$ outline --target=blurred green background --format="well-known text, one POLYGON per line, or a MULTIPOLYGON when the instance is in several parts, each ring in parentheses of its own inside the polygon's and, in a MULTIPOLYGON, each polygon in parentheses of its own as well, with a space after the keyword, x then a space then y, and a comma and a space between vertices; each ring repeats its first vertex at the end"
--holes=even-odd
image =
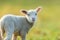
MULTIPOLYGON (((29 10, 30 9, 34 9, 38 7, 39 6, 43 7, 42 8, 42 11, 38 13, 38 17, 36 22, 34 26, 29 32, 27 35, 26 39, 29 40, 60 40, 60 0, 0 0, 0 19, 3 15, 8 14, 20 15, 24 15, 20 13, 19 10, 24 9, 29 10)), ((22 39, 18 37, 18 40, 20 40, 22 39)))

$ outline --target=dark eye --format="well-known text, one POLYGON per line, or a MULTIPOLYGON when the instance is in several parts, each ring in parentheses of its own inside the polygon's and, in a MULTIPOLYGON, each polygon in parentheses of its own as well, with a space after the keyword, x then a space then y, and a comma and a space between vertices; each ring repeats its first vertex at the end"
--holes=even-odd
POLYGON ((34 14, 37 15, 37 14, 38 13, 34 14))
POLYGON ((30 14, 26 14, 29 16, 30 16, 30 14))

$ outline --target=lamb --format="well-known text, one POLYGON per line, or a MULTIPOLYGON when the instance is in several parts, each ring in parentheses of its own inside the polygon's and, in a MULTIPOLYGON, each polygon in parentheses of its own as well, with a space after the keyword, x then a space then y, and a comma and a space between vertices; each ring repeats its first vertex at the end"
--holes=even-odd
POLYGON ((11 39, 14 40, 17 40, 17 36, 21 36, 22 40, 26 40, 25 37, 26 39, 26 34, 27 34, 30 28, 32 28, 32 27, 35 22, 37 18, 37 14, 41 9, 41 7, 39 7, 35 9, 33 10, 34 9, 30 10, 26 11, 28 10, 22 10, 20 11, 26 15, 24 16, 18 16, 10 14, 3 16, 0 20, 0 27, 1 31, 0 29, 1 35, 0 33, 1 40, 11 40, 11 39), (4 33, 6 33, 6 37, 5 38, 3 37, 4 33), (13 38, 14 39, 12 39, 12 36, 13 34, 13 38))

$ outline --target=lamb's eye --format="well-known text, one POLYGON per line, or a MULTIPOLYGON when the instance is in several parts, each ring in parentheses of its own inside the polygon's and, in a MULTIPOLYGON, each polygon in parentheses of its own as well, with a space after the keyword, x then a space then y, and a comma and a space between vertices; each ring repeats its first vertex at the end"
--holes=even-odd
POLYGON ((38 13, 34 14, 37 15, 37 14, 38 13))
POLYGON ((30 16, 30 14, 27 15, 30 16))

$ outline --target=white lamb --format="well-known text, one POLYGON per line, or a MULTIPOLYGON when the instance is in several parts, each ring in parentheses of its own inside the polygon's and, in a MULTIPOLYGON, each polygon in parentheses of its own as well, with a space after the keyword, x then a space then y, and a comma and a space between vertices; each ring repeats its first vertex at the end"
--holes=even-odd
POLYGON ((13 36, 13 40, 17 40, 17 36, 21 36, 22 40, 27 40, 25 38, 27 33, 28 33, 29 30, 33 25, 36 20, 37 16, 37 14, 41 9, 41 7, 37 8, 33 10, 27 10, 29 11, 25 10, 20 11, 22 12, 27 16, 21 16, 11 15, 7 15, 3 16, 0 20, 0 37, 1 39, 0 40, 11 40, 12 38, 12 34, 13 36), (3 37, 4 33, 6 33, 6 37, 5 38, 3 37))

